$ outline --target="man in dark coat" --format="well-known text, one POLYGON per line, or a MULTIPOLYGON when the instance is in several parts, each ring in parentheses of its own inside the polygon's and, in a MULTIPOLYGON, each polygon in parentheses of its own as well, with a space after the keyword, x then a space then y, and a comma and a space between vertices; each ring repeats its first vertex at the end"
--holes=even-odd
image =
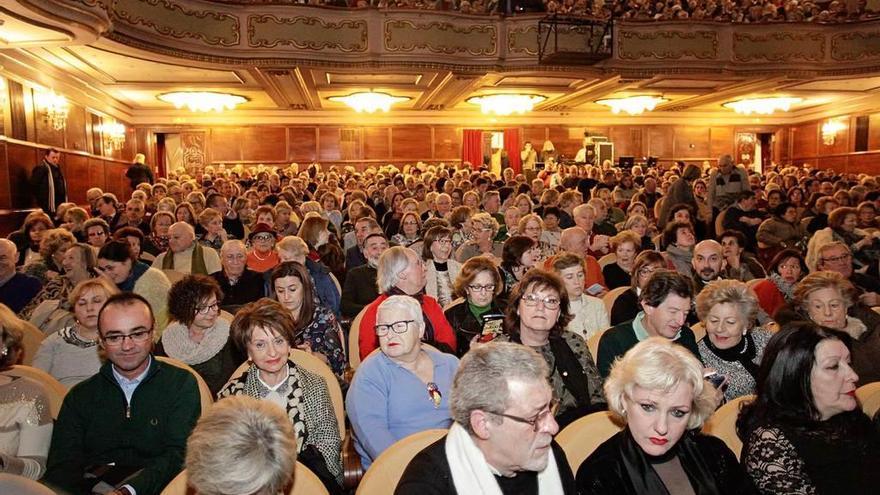
POLYGON ((48 148, 41 163, 34 167, 31 174, 30 185, 38 205, 42 210, 51 216, 55 215, 58 205, 67 201, 67 188, 65 179, 58 164, 62 153, 56 149, 48 148))
POLYGON ((145 154, 139 153, 135 155, 134 163, 127 169, 125 176, 129 179, 132 190, 136 189, 138 185, 145 182, 151 185, 154 183, 154 176, 152 171, 149 167, 145 165, 145 154))

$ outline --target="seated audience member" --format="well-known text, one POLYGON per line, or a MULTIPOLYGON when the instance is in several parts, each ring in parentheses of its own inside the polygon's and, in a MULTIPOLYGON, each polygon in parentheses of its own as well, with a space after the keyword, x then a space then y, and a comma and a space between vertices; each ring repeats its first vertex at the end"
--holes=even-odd
POLYGON ((472 239, 464 242, 457 250, 455 254, 455 258, 460 264, 475 256, 483 256, 487 255, 500 259, 502 255, 502 243, 493 241, 498 229, 498 223, 492 216, 484 212, 473 215, 470 220, 472 227, 472 239))
POLYGON ((244 243, 239 240, 227 240, 220 251, 221 270, 210 275, 218 282, 224 297, 220 303, 221 309, 234 313, 239 306, 258 300, 267 295, 265 279, 260 275, 246 267, 247 253, 244 243))
POLYGON ((785 325, 771 340, 766 348, 758 375, 757 397, 740 411, 737 423, 737 433, 744 443, 741 457, 742 463, 757 492, 762 495, 774 495, 784 493, 865 495, 875 493, 880 479, 880 434, 870 418, 863 413, 854 394, 859 377, 849 363, 849 336, 811 322, 794 322, 785 325))
POLYGON ((737 231, 728 230, 723 232, 719 238, 722 248, 722 254, 725 262, 720 274, 723 278, 739 280, 745 282, 767 276, 764 268, 758 260, 750 254, 745 252, 746 239, 744 235, 737 231))
POLYGON ((64 222, 61 227, 70 231, 76 238, 78 242, 86 242, 87 238, 84 229, 84 223, 89 219, 89 215, 84 208, 72 207, 65 213, 64 222))
POLYGON ((500 333, 504 302, 498 299, 504 286, 494 260, 486 256, 476 256, 465 262, 455 282, 453 295, 461 300, 444 310, 445 317, 456 333, 459 357, 468 352, 472 343, 481 340, 481 336, 486 334, 487 341, 495 335, 491 330, 496 328, 500 333))
POLYGON ((817 248, 817 257, 813 271, 832 271, 840 274, 851 281, 861 292, 858 300, 869 306, 880 306, 880 280, 873 276, 854 270, 852 253, 850 249, 845 243, 838 241, 833 241, 817 248))
POLYGON ((96 270, 103 276, 115 284, 121 292, 131 291, 143 297, 149 302, 156 320, 155 330, 160 333, 167 324, 167 296, 171 286, 169 279, 162 271, 132 259, 129 244, 119 241, 110 241, 98 253, 96 270))
POLYGON ((402 214, 400 225, 400 230, 392 236, 392 242, 398 245, 408 247, 421 240, 420 232, 421 224, 420 216, 417 211, 409 211, 402 214))
POLYGON ((314 261, 308 257, 309 249, 305 241, 298 237, 292 235, 281 238, 276 247, 280 257, 281 263, 292 261, 304 265, 307 269, 314 285, 316 294, 322 305, 333 311, 334 315, 338 318, 340 314, 340 304, 341 292, 333 278, 328 267, 320 261, 314 261))
MULTIPOLYGON (((800 319, 807 319, 821 326, 843 332, 851 338, 852 367, 861 379, 863 384, 880 380, 880 329, 875 325, 867 325, 865 321, 872 322, 876 318, 871 309, 857 304, 856 291, 851 282, 836 272, 822 271, 809 274, 796 284, 793 295, 793 308, 798 313, 795 318, 800 319)), ((784 324, 788 319, 778 312, 779 324, 784 324)))
POLYGON ((329 221, 325 218, 321 217, 318 213, 312 213, 306 216, 298 230, 297 236, 306 242, 309 249, 307 257, 315 261, 320 261, 320 256, 318 249, 328 243, 331 235, 328 229, 329 221))
POLYGON ((593 335, 610 327, 609 316, 602 300, 585 293, 585 268, 583 258, 575 253, 563 253, 554 257, 552 264, 553 270, 562 280, 569 298, 569 313, 572 318, 564 330, 580 336, 586 341, 593 335))
POLYGON ((516 235, 509 238, 504 242, 502 256, 500 265, 500 269, 505 285, 503 294, 508 294, 528 270, 536 266, 540 260, 541 253, 539 245, 534 239, 520 235, 516 235))
POLYGON ((610 410, 626 422, 626 427, 603 443, 582 463, 577 472, 577 486, 581 495, 630 495, 672 493, 679 494, 739 495, 748 492, 748 483, 735 455, 720 439, 699 433, 699 429, 715 408, 717 391, 704 379, 701 362, 685 349, 661 337, 653 337, 637 344, 614 363, 604 387, 610 410))
POLYGON ((126 242, 129 244, 133 258, 148 264, 152 263, 155 259, 155 257, 143 251, 143 247, 145 239, 143 232, 137 228, 131 227, 122 227, 113 234, 113 239, 126 242))
POLYGON ((368 236, 376 234, 384 235, 381 227, 373 216, 362 216, 355 221, 355 231, 356 245, 348 248, 346 251, 345 265, 347 270, 351 270, 357 267, 365 265, 368 261, 364 251, 365 247, 364 243, 368 236))
POLYGON ((281 262, 278 253, 275 249, 276 236, 272 224, 258 223, 250 233, 249 238, 251 248, 248 252, 247 257, 247 267, 252 270, 258 273, 265 273, 271 271, 281 262))
POLYGON ((223 228, 223 219, 220 213, 216 210, 212 208, 207 208, 199 214, 199 224, 205 232, 197 239, 200 245, 211 248, 217 251, 221 249, 224 242, 229 239, 226 232, 223 228))
POLYGON ((758 298, 758 302, 762 310, 768 315, 773 317, 779 309, 792 304, 794 287, 803 276, 807 274, 807 268, 803 257, 798 250, 791 249, 783 249, 777 253, 768 267, 769 277, 756 283, 752 287, 758 298))
POLYGON ((237 350, 229 335, 229 322, 220 316, 219 302, 223 300, 223 294, 214 278, 203 275, 189 275, 173 284, 168 295, 169 324, 163 332, 160 341, 161 347, 155 352, 181 361, 193 368, 205 381, 212 393, 216 395, 237 368, 245 359, 237 350))
POLYGON ((344 282, 340 304, 342 315, 346 317, 353 318, 378 297, 379 293, 376 284, 380 255, 388 250, 388 240, 380 233, 368 235, 364 242, 364 253, 368 258, 368 263, 349 271, 344 282))
POLYGON ((377 279, 376 285, 380 292, 379 296, 365 308, 359 331, 359 345, 360 359, 365 359, 378 345, 374 329, 377 308, 384 300, 393 295, 406 295, 419 299, 425 318, 426 327, 423 340, 444 352, 456 353, 456 335, 446 319, 441 308, 434 298, 423 294, 426 282, 424 265, 420 257, 409 248, 395 246, 382 253, 378 260, 377 279))
POLYGON ((72 289, 78 284, 95 276, 96 256, 95 252, 88 244, 76 243, 67 248, 62 257, 60 265, 62 271, 60 276, 48 281, 26 307, 19 313, 22 318, 31 320, 34 325, 48 333, 52 332, 45 326, 48 322, 50 312, 56 309, 66 311, 71 309, 68 303, 68 297, 72 289))
POLYGON ((220 213, 222 220, 222 228, 227 234, 230 239, 244 239, 244 228, 241 221, 234 213, 229 206, 229 199, 220 194, 208 194, 206 200, 206 206, 215 210, 220 213))
POLYGON ((717 241, 709 239, 700 242, 694 246, 693 253, 693 257, 691 261, 693 275, 692 279, 694 286, 694 292, 699 293, 705 285, 713 281, 721 279, 721 272, 723 264, 723 248, 717 241))
POLYGON ((39 257, 28 263, 20 270, 25 274, 37 278, 44 285, 51 280, 57 279, 61 272, 61 261, 66 250, 69 246, 76 242, 75 237, 68 231, 61 228, 46 230, 43 234, 40 242, 39 253, 39 257))
POLYGON ((145 236, 150 233, 150 223, 145 219, 146 215, 146 206, 144 201, 136 198, 132 198, 125 204, 125 214, 120 223, 118 228, 130 227, 140 229, 145 236))
POLYGON ((743 233, 747 239, 745 247, 747 251, 755 252, 757 247, 757 242, 756 238, 758 227, 764 221, 762 212, 756 210, 757 199, 755 193, 750 190, 746 190, 739 193, 735 203, 726 208, 720 215, 723 230, 734 230, 743 233))
POLYGON ((149 302, 138 294, 122 293, 110 297, 100 311, 98 320, 100 344, 106 353, 107 361, 96 375, 75 386, 66 396, 54 429, 45 480, 51 487, 73 493, 90 492, 101 481, 113 485, 117 493, 156 495, 182 470, 186 441, 200 414, 200 398, 196 380, 188 371, 160 362, 152 356, 155 322, 149 302))
POLYGON ((604 266, 602 270, 604 279, 608 288, 612 289, 631 285, 631 272, 635 257, 640 250, 640 237, 635 233, 631 231, 622 231, 610 239, 611 249, 616 255, 615 261, 604 266))
POLYGON ((54 225, 48 215, 42 214, 37 214, 26 219, 22 228, 23 234, 21 237, 22 242, 17 244, 18 254, 16 265, 21 266, 25 266, 41 259, 40 248, 42 239, 46 232, 53 229, 54 225))
POLYGON ((505 334, 498 337, 499 341, 507 340, 525 345, 537 351, 552 368, 549 378, 555 397, 559 399, 559 408, 554 413, 560 428, 587 414, 605 408, 601 387, 602 381, 586 343, 580 336, 564 330, 570 320, 568 295, 560 278, 554 274, 540 269, 529 270, 513 290, 508 301, 504 323, 505 334))
POLYGON ((341 436, 326 382, 322 377, 297 366, 289 357, 296 333, 296 325, 287 310, 277 301, 263 299, 243 307, 236 315, 231 325, 232 337, 241 351, 247 354, 251 366, 240 376, 234 378, 227 383, 218 395, 219 400, 231 396, 244 395, 270 402, 283 407, 297 434, 297 453, 300 461, 316 474, 333 493, 339 492, 342 480, 341 436))
POLYGON ((452 249, 452 230, 444 226, 436 226, 431 228, 425 233, 422 249, 422 256, 425 261, 426 270, 426 294, 437 299, 438 304, 445 308, 454 300, 454 285, 463 265, 451 257, 452 249))
POLYGON ((692 262, 694 245, 696 244, 696 240, 693 228, 690 223, 674 221, 667 224, 662 237, 662 243, 665 247, 663 254, 667 261, 667 265, 679 273, 689 277, 693 276, 692 262))
POLYGON ((650 277, 645 287, 639 294, 640 311, 633 320, 622 323, 604 332, 599 342, 597 363, 599 371, 606 378, 615 359, 623 355, 639 342, 654 336, 663 337, 682 345, 699 358, 699 353, 694 333, 685 325, 687 317, 691 310, 691 304, 694 294, 691 280, 683 274, 666 270, 657 270, 650 277))
POLYGON ((0 472, 18 475, 34 480, 40 479, 45 471, 53 427, 48 395, 41 384, 28 378, 9 373, 20 358, 23 351, 22 344, 22 335, 19 330, 5 323, 0 329, 0 412, 0 472))
POLYGON ((95 216, 103 220, 107 223, 110 231, 114 231, 119 227, 124 226, 125 220, 124 210, 118 208, 119 204, 116 196, 111 193, 104 193, 97 201, 97 207, 98 215, 95 216))
POLYGON ((315 355, 328 364, 341 382, 345 369, 346 360, 342 340, 342 329, 332 312, 318 300, 311 278, 306 268, 302 264, 295 262, 283 262, 271 272, 271 280, 274 297, 288 311, 296 326, 294 346, 315 355))
POLYGON ((610 315, 610 325, 616 325, 633 320, 641 310, 639 302, 639 296, 644 289, 652 274, 657 270, 666 268, 666 262, 661 253, 649 250, 640 252, 634 262, 632 273, 636 274, 629 289, 618 296, 613 302, 610 315))
POLYGON ((100 277, 93 279, 88 279, 78 284, 70 293, 67 303, 73 314, 73 321, 46 337, 42 342, 33 360, 33 366, 44 370, 68 388, 96 374, 101 366, 98 349, 98 313, 109 297, 119 292, 117 288, 107 279, 100 277))
POLYGON ((358 368, 347 394, 346 407, 355 435, 355 446, 365 470, 386 449, 398 440, 423 430, 449 427, 452 421, 449 414, 449 395, 458 363, 456 357, 422 346, 425 328, 424 318, 418 301, 408 296, 391 296, 382 302, 377 311, 375 332, 379 340, 380 352, 372 353, 358 368), (393 407, 376 407, 377 404, 393 405, 393 407))
POLYGON ((286 492, 294 484, 297 447, 297 435, 282 408, 272 403, 245 396, 227 398, 214 405, 199 421, 188 439, 185 465, 188 485, 199 495, 220 495, 243 494, 278 495, 286 492))
POLYGON ((41 291, 42 285, 38 279, 16 271, 16 262, 18 255, 15 243, 6 239, 0 239, 0 303, 4 304, 17 314, 41 291))
POLYGON ((820 248, 834 241, 841 242, 849 248, 852 257, 851 262, 861 269, 868 267, 875 274, 880 251, 877 246, 875 237, 860 229, 856 229, 857 219, 857 209, 848 207, 840 207, 831 212, 828 219, 828 227, 818 231, 811 237, 808 243, 806 258, 808 266, 812 267, 817 265, 818 253, 820 248))
POLYGON ((559 429, 553 415, 556 404, 552 387, 547 381, 550 371, 544 359, 533 350, 518 344, 493 342, 473 349, 463 357, 453 383, 449 400, 454 422, 447 435, 418 453, 406 468, 395 490, 394 495, 502 493, 507 494, 550 494, 573 495, 577 493, 572 474, 563 450, 552 439, 559 429))
POLYGON ((83 227, 86 234, 86 242, 97 250, 104 246, 111 238, 110 228, 106 221, 100 218, 91 218, 85 222, 83 227))
POLYGON ((758 368, 764 349, 772 334, 763 328, 755 326, 758 309, 757 296, 742 282, 731 280, 720 280, 709 283, 696 297, 696 311, 706 330, 706 337, 699 341, 698 347, 705 367, 724 378, 721 388, 726 400, 732 400, 738 397, 754 393, 758 368))
POLYGON ((783 202, 772 209, 772 216, 761 223, 757 231, 757 239, 759 248, 769 249, 776 249, 795 248, 804 238, 804 233, 799 222, 797 208, 791 203, 787 202, 783 202))
POLYGON ((169 227, 169 246, 168 250, 158 255, 152 265, 155 268, 165 270, 174 270, 182 273, 207 275, 219 271, 221 267, 219 256, 214 249, 206 248, 196 242, 195 231, 191 224, 184 222, 178 222, 169 227))
MULTIPOLYGON (((595 257, 589 254, 590 250, 586 232, 581 227, 571 227, 562 231, 558 251, 559 253, 568 252, 574 253, 582 256, 584 260, 586 273, 585 283, 585 287, 589 288, 596 284, 602 285, 604 291, 593 295, 601 296, 607 288, 602 271, 602 269, 595 257)), ((545 263, 545 268, 550 269, 553 261, 549 260, 545 263)))
POLYGON ((175 219, 173 215, 166 211, 158 211, 150 218, 151 229, 150 233, 144 238, 143 251, 152 255, 157 256, 163 252, 168 250, 169 238, 169 228, 175 223, 175 219))

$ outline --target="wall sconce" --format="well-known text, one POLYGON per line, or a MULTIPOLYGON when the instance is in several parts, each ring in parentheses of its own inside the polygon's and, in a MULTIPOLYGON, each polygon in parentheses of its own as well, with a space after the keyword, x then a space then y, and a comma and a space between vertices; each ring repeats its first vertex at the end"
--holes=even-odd
POLYGON ((50 90, 47 92, 40 91, 35 94, 35 102, 37 106, 42 112, 44 121, 52 126, 56 130, 61 130, 65 128, 67 119, 69 112, 69 104, 65 97, 50 90))
POLYGON ((112 151, 117 151, 122 149, 126 139, 126 129, 124 125, 114 120, 110 120, 97 126, 97 130, 101 133, 105 148, 112 151))
POLYGON ((837 133, 847 128, 846 125, 842 122, 834 120, 830 120, 822 125, 821 131, 823 143, 826 145, 832 145, 836 142, 837 133))

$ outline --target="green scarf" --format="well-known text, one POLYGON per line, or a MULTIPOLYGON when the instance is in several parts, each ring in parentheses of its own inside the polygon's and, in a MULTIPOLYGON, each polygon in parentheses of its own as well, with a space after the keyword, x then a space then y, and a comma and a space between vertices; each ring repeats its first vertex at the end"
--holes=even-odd
MULTIPOLYGON (((201 274, 208 275, 204 257, 203 248, 199 243, 194 241, 192 254, 191 269, 191 274, 201 274)), ((163 258, 162 267, 163 270, 174 270, 174 254, 170 249, 165 252, 165 257, 163 258)))
POLYGON ((491 303, 486 306, 477 306, 473 304, 468 300, 467 302, 470 312, 476 317, 477 321, 481 321, 481 316, 486 313, 489 312, 492 306, 491 303))

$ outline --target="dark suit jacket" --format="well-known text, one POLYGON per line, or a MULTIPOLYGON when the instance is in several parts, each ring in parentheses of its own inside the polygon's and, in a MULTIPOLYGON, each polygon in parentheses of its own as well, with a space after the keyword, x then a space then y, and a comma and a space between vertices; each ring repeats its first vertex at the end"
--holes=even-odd
POLYGON ((60 167, 51 164, 44 159, 40 164, 34 167, 31 174, 30 185, 38 206, 45 212, 54 214, 55 210, 49 208, 49 168, 51 167, 54 186, 55 204, 55 208, 62 203, 67 201, 67 195, 66 182, 60 167))
POLYGON ((344 317, 353 318, 366 306, 378 297, 378 290, 376 285, 377 273, 376 269, 368 265, 362 265, 348 272, 345 279, 341 297, 341 312, 344 317))

